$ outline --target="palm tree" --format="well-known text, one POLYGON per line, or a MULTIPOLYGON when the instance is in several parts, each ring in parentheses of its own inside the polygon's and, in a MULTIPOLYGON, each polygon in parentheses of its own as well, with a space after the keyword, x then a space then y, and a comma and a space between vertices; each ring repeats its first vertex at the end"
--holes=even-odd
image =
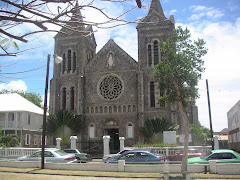
POLYGON ((151 143, 152 143, 157 140, 153 137, 159 136, 158 139, 158 141, 162 142, 163 140, 163 134, 162 136, 163 131, 174 131, 178 129, 180 127, 175 123, 171 123, 167 120, 165 118, 159 119, 161 118, 156 118, 154 119, 149 120, 147 119, 144 123, 144 127, 141 127, 138 132, 138 135, 142 136, 144 139, 151 143))
POLYGON ((73 114, 73 113, 66 110, 60 110, 54 115, 49 116, 49 117, 46 124, 46 133, 54 137, 60 137, 62 140, 62 147, 66 147, 69 145, 70 137, 70 136, 77 135, 82 131, 85 126, 84 120, 81 117, 81 116, 73 114))

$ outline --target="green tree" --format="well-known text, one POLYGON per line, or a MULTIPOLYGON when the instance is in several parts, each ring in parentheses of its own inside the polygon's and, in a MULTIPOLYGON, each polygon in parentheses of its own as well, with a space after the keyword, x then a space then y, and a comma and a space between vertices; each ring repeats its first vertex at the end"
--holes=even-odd
POLYGON ((84 120, 81 117, 81 116, 76 115, 66 110, 60 110, 54 115, 49 116, 49 117, 46 123, 46 133, 54 137, 59 137, 63 140, 61 142, 63 147, 67 147, 69 143, 70 139, 69 141, 70 136, 77 135, 80 133, 85 126, 84 120))
POLYGON ((19 145, 19 139, 17 135, 15 134, 8 134, 5 136, 0 136, 0 147, 15 147, 19 145))
POLYGON ((174 131, 178 129, 178 125, 174 124, 176 123, 171 123, 167 120, 165 118, 159 119, 161 118, 154 118, 156 119, 146 120, 144 123, 144 127, 139 128, 139 130, 137 134, 141 136, 150 143, 156 143, 157 141, 161 143, 163 142, 163 137, 162 135, 163 131, 174 131), (155 139, 156 135, 158 138, 158 140, 155 139))
POLYGON ((205 43, 203 39, 199 39, 195 41, 192 41, 190 32, 187 28, 184 30, 180 27, 175 29, 174 34, 164 42, 165 41, 160 42, 161 57, 161 61, 155 68, 154 73, 156 80, 161 87, 158 87, 165 90, 165 95, 159 98, 160 102, 167 101, 173 103, 177 102, 178 106, 181 116, 181 129, 184 130, 184 155, 182 161, 181 171, 187 171, 188 146, 189 132, 189 123, 188 116, 186 112, 186 108, 189 100, 192 97, 198 97, 197 86, 199 79, 201 79, 201 75, 205 70, 204 66, 204 62, 201 57, 207 53, 207 49, 205 47, 205 43))
POLYGON ((16 90, 8 90, 4 89, 0 91, 0 94, 7 94, 16 93, 20 95, 34 104, 39 107, 43 109, 43 106, 41 104, 43 100, 42 99, 40 95, 41 94, 38 94, 34 92, 28 92, 16 90))
POLYGON ((207 145, 211 144, 211 134, 210 129, 207 128, 201 125, 192 124, 190 127, 190 132, 192 136, 192 139, 195 145, 207 145))

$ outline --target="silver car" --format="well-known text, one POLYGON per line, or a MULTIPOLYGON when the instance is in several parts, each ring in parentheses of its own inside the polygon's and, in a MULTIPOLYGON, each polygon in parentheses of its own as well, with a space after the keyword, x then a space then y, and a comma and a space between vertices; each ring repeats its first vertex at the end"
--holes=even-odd
MULTIPOLYGON (((44 151, 44 155, 46 162, 61 163, 72 163, 77 161, 76 156, 73 154, 69 154, 61 150, 57 149, 47 149, 44 151)), ((27 156, 19 157, 15 160, 20 161, 39 161, 41 159, 41 155, 42 151, 41 150, 36 152, 30 156, 27 156)))

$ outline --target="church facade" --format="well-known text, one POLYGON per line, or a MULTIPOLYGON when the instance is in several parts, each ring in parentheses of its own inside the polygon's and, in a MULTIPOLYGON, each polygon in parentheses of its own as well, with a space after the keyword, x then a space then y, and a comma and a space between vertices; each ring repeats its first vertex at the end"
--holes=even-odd
MULTIPOLYGON (((161 53, 158 44, 161 40, 166 40, 173 32, 175 27, 174 22, 174 17, 166 18, 164 14, 159 0, 152 0, 151 6, 148 15, 136 26, 138 37, 138 58, 137 62, 111 39, 96 53, 96 42, 93 33, 89 36, 82 36, 78 33, 72 32, 65 34, 58 33, 55 37, 55 54, 62 55, 63 61, 59 64, 54 64, 54 72, 50 88, 50 115, 54 115, 57 111, 66 109, 80 116, 85 120, 86 128, 78 137, 82 142, 101 142, 104 135, 110 135, 112 144, 111 149, 118 150, 119 137, 125 137, 125 145, 128 146, 138 142, 143 142, 142 138, 137 135, 138 129, 143 126, 145 120, 159 117, 180 124, 180 116, 177 106, 168 103, 162 104, 158 104, 158 97, 163 95, 164 93, 154 79, 153 72, 154 66, 158 64, 161 60, 161 53)), ((189 110, 190 123, 198 123, 197 109, 194 98, 190 103, 189 110)), ((82 26, 82 30, 92 32, 91 26, 86 27, 82 26)))

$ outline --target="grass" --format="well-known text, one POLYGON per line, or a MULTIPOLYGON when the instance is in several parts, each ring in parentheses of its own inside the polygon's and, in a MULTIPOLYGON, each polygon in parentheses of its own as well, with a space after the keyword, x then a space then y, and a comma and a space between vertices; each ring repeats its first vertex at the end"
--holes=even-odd
MULTIPOLYGON (((9 172, 34 174, 55 175, 76 176, 100 177, 109 177, 130 178, 163 178, 163 174, 157 173, 140 173, 120 172, 111 172, 91 171, 80 171, 60 170, 39 169, 27 168, 16 168, 4 167, 0 167, 0 172, 9 172)), ((239 179, 239 175, 227 175, 209 174, 195 173, 190 175, 192 179, 239 179)), ((182 176, 179 174, 169 174, 170 178, 178 179, 182 176)))

